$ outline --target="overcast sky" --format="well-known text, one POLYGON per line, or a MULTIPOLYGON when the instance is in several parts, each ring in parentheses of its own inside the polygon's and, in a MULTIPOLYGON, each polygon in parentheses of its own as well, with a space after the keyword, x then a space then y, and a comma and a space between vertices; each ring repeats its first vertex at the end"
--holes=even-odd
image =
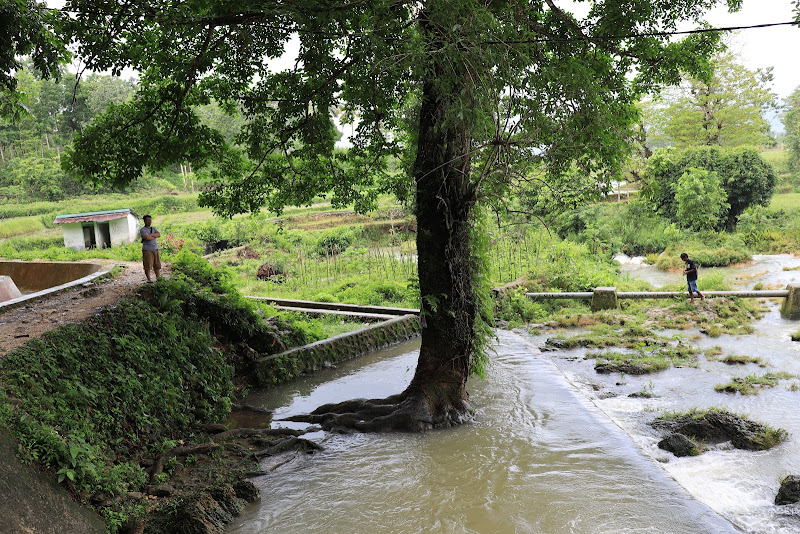
MULTIPOLYGON (((740 30, 735 38, 733 52, 740 52, 743 64, 752 69, 774 66, 774 78, 773 89, 781 98, 785 98, 800 85, 800 31, 800 27, 796 25, 740 30)), ((793 9, 793 0, 744 0, 742 9, 736 13, 730 14, 723 8, 716 8, 708 14, 707 20, 716 27, 745 26, 772 23, 789 22, 794 20, 793 9)))

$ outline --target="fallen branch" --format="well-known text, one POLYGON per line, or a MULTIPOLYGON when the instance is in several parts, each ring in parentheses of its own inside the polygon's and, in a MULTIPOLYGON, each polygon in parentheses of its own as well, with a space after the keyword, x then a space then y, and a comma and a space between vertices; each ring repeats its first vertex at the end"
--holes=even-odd
POLYGON ((272 456, 288 450, 296 449, 300 449, 306 452, 324 450, 321 446, 311 441, 302 438, 294 437, 288 437, 278 441, 270 447, 253 453, 253 457, 258 460, 267 456, 272 456))

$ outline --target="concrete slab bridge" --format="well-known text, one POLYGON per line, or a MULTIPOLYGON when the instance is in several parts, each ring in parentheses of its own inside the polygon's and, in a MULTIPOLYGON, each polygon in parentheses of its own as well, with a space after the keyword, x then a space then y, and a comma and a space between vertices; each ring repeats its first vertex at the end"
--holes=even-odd
MULTIPOLYGON (((532 292, 524 294, 531 299, 576 299, 591 300, 591 307, 592 311, 617 308, 619 299, 661 299, 686 297, 687 293, 683 291, 618 292, 616 287, 597 287, 591 292, 532 292)), ((716 297, 766 298, 785 298, 781 307, 781 313, 783 317, 793 320, 800 320, 800 284, 793 283, 788 285, 785 290, 753 290, 731 291, 703 291, 703 295, 707 298, 716 297)))

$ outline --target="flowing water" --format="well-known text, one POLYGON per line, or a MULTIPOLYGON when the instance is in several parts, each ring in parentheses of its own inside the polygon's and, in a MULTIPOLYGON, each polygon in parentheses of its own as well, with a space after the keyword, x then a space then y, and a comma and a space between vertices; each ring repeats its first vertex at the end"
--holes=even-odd
MULTIPOLYGON (((457 428, 420 434, 344 435, 319 432, 307 436, 325 447, 321 453, 296 456, 269 474, 253 480, 262 488, 262 502, 251 504, 226 533, 420 533, 718 533, 741 532, 784 534, 800 532, 800 507, 772 505, 781 477, 800 473, 800 415, 797 410, 800 392, 791 390, 791 379, 751 397, 718 393, 713 388, 735 376, 783 370, 800 375, 800 343, 790 341, 789 333, 800 329, 800 323, 782 320, 774 303, 751 336, 700 339, 700 347, 721 346, 725 354, 760 356, 770 367, 760 368, 754 364, 735 367, 704 359, 699 368, 672 369, 650 376, 597 375, 581 350, 541 353, 537 348, 547 336, 533 336, 521 331, 498 331, 497 353, 485 380, 472 380, 469 387, 476 412, 475 422, 457 428), (660 437, 646 424, 663 410, 680 411, 718 406, 790 432, 789 441, 767 452, 735 451, 723 446, 696 457, 678 458, 655 447, 660 437), (655 393, 654 398, 634 398, 627 395, 645 390, 655 393)), ((275 418, 308 411, 321 404, 357 397, 381 397, 402 391, 413 375, 418 347, 407 344, 389 351, 374 354, 269 392, 253 394, 247 401, 275 409, 275 418)), ((751 284, 755 273, 767 283, 781 284, 791 280, 798 271, 782 271, 781 267, 800 265, 796 258, 768 256, 732 274, 751 284)))

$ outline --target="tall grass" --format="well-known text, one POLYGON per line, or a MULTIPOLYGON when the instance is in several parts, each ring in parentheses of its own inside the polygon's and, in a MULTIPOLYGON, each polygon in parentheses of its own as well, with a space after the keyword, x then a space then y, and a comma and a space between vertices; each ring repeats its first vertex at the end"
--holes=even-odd
POLYGON ((30 216, 28 217, 24 217, 9 219, 0 219, 0 238, 4 239, 15 236, 31 233, 44 229, 46 227, 38 216, 30 216))
POLYGON ((800 211, 800 193, 788 193, 786 194, 782 194, 774 195, 768 209, 771 211, 785 210, 786 211, 800 211))

